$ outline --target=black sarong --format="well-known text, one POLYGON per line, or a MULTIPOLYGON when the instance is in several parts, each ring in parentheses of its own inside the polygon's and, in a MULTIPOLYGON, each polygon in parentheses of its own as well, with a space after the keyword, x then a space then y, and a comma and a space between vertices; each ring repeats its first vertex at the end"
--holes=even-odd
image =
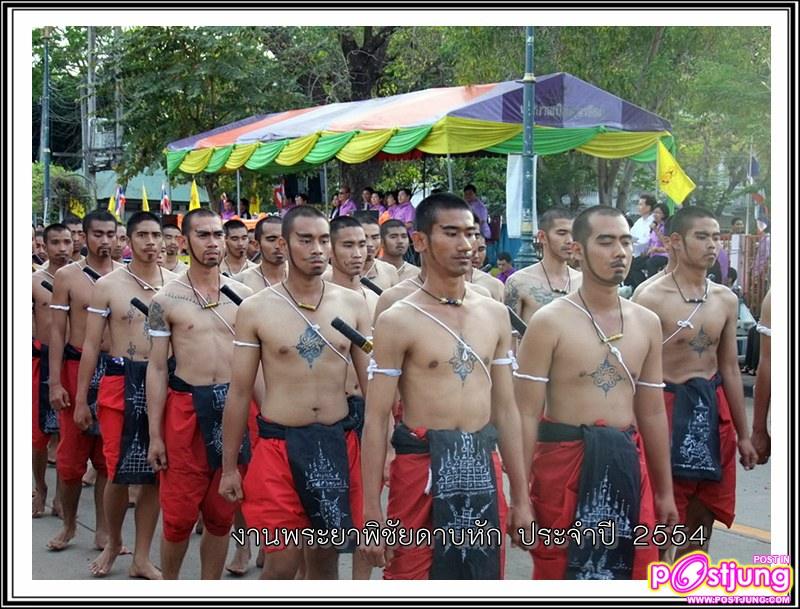
POLYGON ((119 457, 113 482, 117 484, 155 484, 156 476, 147 459, 149 444, 149 431, 145 387, 147 361, 134 361, 124 357, 125 397, 124 418, 119 457))
MULTIPOLYGON (((348 529, 353 527, 352 512, 350 501, 350 467, 345 432, 357 429, 359 422, 359 400, 348 399, 349 416, 331 425, 315 424, 299 427, 289 427, 266 421, 259 414, 257 418, 259 437, 283 439, 286 443, 286 449, 295 489, 313 528, 321 530, 348 529)), ((336 546, 337 552, 350 553, 356 548, 352 542, 344 546, 336 546)), ((363 408, 363 399, 360 403, 363 408)), ((360 414, 363 418, 363 409, 360 414)))
MULTIPOLYGON (((204 439, 209 467, 212 471, 222 466, 223 435, 222 424, 223 411, 229 387, 228 383, 203 386, 193 386, 188 384, 179 377, 173 374, 169 379, 169 386, 175 391, 191 393, 198 426, 204 439)), ((245 464, 249 463, 251 456, 249 437, 245 432, 238 456, 238 464, 245 464)))
POLYGON ((634 527, 638 525, 641 485, 639 453, 633 438, 634 427, 623 431, 610 427, 581 425, 575 426, 543 420, 539 427, 539 442, 565 442, 583 440, 584 450, 575 516, 576 528, 598 530, 600 523, 610 521, 614 523, 614 539, 617 543, 611 547, 602 545, 599 540, 595 545, 591 537, 587 537, 581 547, 571 540, 568 550, 568 564, 564 579, 577 580, 613 579, 624 580, 632 577, 635 548, 633 544, 634 527))
POLYGON ((722 477, 719 426, 719 418, 716 389, 722 383, 721 378, 718 373, 710 380, 698 377, 691 379, 680 385, 666 383, 666 390, 675 394, 672 416, 671 457, 673 477, 694 480, 720 481, 722 477))
POLYGON ((39 351, 40 360, 39 375, 39 417, 38 421, 40 429, 44 434, 48 434, 59 433, 59 429, 58 416, 51 405, 49 397, 49 347, 45 344, 41 344, 39 351))
POLYGON ((428 430, 423 440, 413 435, 404 423, 398 423, 391 439, 397 454, 430 454, 432 510, 432 529, 442 528, 449 532, 454 531, 452 538, 434 535, 433 561, 429 575, 430 579, 501 579, 500 569, 501 547, 490 542, 490 535, 485 535, 485 545, 470 544, 467 531, 499 529, 498 483, 496 479, 492 455, 496 447, 497 431, 491 424, 474 433, 451 430, 428 430), (477 519, 485 522, 479 526, 475 523, 477 519))

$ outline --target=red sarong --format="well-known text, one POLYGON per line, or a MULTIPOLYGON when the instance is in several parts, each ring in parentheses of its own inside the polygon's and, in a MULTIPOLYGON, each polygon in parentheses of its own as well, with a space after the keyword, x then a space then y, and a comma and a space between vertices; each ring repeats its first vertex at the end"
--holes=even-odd
POLYGON ((106 463, 107 470, 110 474, 110 479, 114 478, 120 454, 125 412, 125 377, 105 375, 101 380, 98 392, 97 405, 97 415, 103 442, 103 452, 106 463))
MULTIPOLYGON (((41 431, 39 415, 40 385, 40 357, 35 355, 32 359, 32 444, 33 452, 39 452, 46 451, 50 436, 41 431)), ((33 340, 33 345, 38 351, 41 347, 41 343, 37 340, 33 340)))
MULTIPOLYGON (((211 470, 209 466, 204 438, 198 425, 191 392, 179 392, 169 387, 165 408, 163 435, 167 453, 167 469, 159 472, 159 492, 162 514, 164 539, 176 543, 184 541, 189 538, 197 520, 198 513, 202 513, 204 525, 211 535, 224 536, 230 532, 235 512, 240 504, 229 502, 218 493, 222 468, 211 470)), ((240 470, 244 476, 245 468, 240 465, 240 470)))
MULTIPOLYGON (((87 462, 90 458, 98 476, 107 477, 107 469, 103 453, 102 436, 94 436, 83 433, 74 422, 74 408, 76 397, 79 360, 64 358, 61 376, 62 385, 68 394, 70 402, 70 407, 59 411, 60 440, 57 449, 57 472, 63 482, 67 484, 78 484, 87 470, 87 462)), ((76 347, 76 351, 82 351, 76 347)))
MULTIPOLYGON (((427 492, 430 464, 430 454, 397 454, 390 466, 390 477, 387 519, 395 519, 401 521, 399 526, 412 529, 425 528, 432 529, 432 497, 427 492)), ((383 579, 421 580, 429 578, 433 555, 433 546, 397 546, 393 548, 394 555, 384 570, 383 579)), ((492 457, 497 488, 499 522, 504 542, 500 550, 500 575, 504 574, 506 540, 505 536, 507 508, 502 486, 503 476, 498 451, 492 451, 492 457)), ((424 437, 425 429, 415 428, 414 433, 419 437, 424 437)))
MULTIPOLYGON (((275 529, 285 528, 290 530, 310 527, 311 523, 297 493, 287 453, 285 440, 273 438, 260 438, 254 450, 243 485, 244 499, 242 506, 242 513, 248 526, 260 530, 264 528, 269 530, 271 540, 276 539, 275 529)), ((359 441, 355 430, 345 432, 349 467, 349 496, 354 528, 363 527, 363 498, 359 441)), ((282 543, 275 545, 266 545, 262 547, 268 553, 279 551, 287 547, 282 543)))
MULTIPOLYGON (((575 521, 584 451, 583 441, 566 442, 537 442, 533 460, 531 497, 537 526, 548 528, 570 528, 575 521)), ((564 580, 568 562, 568 546, 546 546, 540 541, 531 551, 533 559, 533 579, 564 580)), ((640 508, 638 522, 652 531, 655 524, 653 497, 641 439, 637 432, 634 436, 639 456, 641 485, 640 490, 640 508)), ((647 579, 647 565, 660 559, 656 546, 642 546, 635 549, 632 579, 647 579)))
MULTIPOLYGON (((694 496, 714 514, 715 518, 730 528, 735 516, 737 435, 723 386, 719 385, 716 389, 719 423, 720 445, 720 461, 722 476, 721 481, 702 481, 673 478, 674 496, 679 515, 679 522, 686 523, 688 503, 694 496)), ((671 434, 673 405, 675 397, 673 393, 664 390, 664 399, 671 434)))

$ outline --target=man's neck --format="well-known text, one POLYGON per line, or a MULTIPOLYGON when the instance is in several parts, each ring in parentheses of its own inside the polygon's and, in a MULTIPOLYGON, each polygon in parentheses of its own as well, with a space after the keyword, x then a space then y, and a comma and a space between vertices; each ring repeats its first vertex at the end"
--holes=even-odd
MULTIPOLYGON (((618 285, 606 285, 588 278, 585 272, 583 282, 579 291, 585 302, 594 312, 608 311, 619 307, 618 285)), ((577 298, 577 304, 581 304, 580 298, 577 298)))
POLYGON ((549 252, 545 251, 541 264, 549 276, 554 278, 557 277, 565 280, 569 274, 569 268, 566 261, 564 261, 550 254, 549 252))
POLYGON ((668 258, 668 262, 664 270, 665 273, 669 273, 675 271, 676 267, 678 266, 677 261, 674 256, 669 256, 668 258))
POLYGON ((375 265, 375 258, 368 258, 365 262, 363 270, 362 275, 366 276, 368 272, 372 270, 375 265))
POLYGON ((394 256, 389 255, 385 254, 379 259, 392 265, 399 270, 403 266, 404 262, 402 255, 394 256))
POLYGON ((179 262, 177 253, 172 255, 168 254, 165 255, 164 265, 169 271, 175 268, 179 262))
POLYGON ((465 275, 461 275, 456 277, 451 277, 427 272, 424 282, 425 289, 436 297, 452 299, 462 299, 465 294, 465 275))
POLYGON ((319 297, 320 291, 323 287, 322 275, 306 275, 290 267, 289 273, 284 283, 298 300, 306 301, 311 298, 315 297, 319 297))
POLYGON ((246 260, 244 256, 237 258, 233 257, 228 254, 224 259, 227 266, 231 269, 242 269, 245 264, 246 264, 246 260))
POLYGON ((678 264, 674 270, 673 275, 682 286, 694 287, 700 289, 702 289, 706 282, 706 277, 707 269, 700 267, 692 267, 685 264, 678 264))
POLYGON ((160 276, 160 271, 157 263, 155 260, 150 262, 138 260, 134 257, 128 266, 130 272, 143 279, 158 279, 160 276))
POLYGON ((65 266, 71 263, 71 259, 65 264, 54 264, 53 259, 49 259, 42 268, 42 269, 53 275, 59 270, 65 266))
POLYGON ((191 264, 187 274, 195 286, 201 286, 207 288, 215 288, 221 280, 220 275, 220 271, 218 266, 206 266, 195 260, 193 265, 191 264))
POLYGON ((114 263, 110 256, 104 257, 97 256, 91 253, 91 250, 85 259, 86 265, 102 274, 112 271, 114 263))
POLYGON ((73 261, 79 261, 82 257, 82 256, 79 249, 78 251, 74 252, 73 253, 71 259, 73 261))
POLYGON ((340 270, 334 265, 332 265, 332 283, 333 283, 342 287, 356 291, 360 291, 361 286, 359 278, 359 275, 351 276, 340 270))
POLYGON ((262 257, 262 261, 259 268, 262 274, 270 284, 279 283, 285 279, 285 262, 277 265, 268 262, 262 257))

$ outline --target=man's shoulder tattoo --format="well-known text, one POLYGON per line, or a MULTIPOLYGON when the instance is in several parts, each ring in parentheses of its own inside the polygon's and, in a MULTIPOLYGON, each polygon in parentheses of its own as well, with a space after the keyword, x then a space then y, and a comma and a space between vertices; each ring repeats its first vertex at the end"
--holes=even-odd
POLYGON ((156 301, 150 303, 148 321, 149 329, 156 331, 166 331, 169 329, 164 317, 163 307, 156 301))

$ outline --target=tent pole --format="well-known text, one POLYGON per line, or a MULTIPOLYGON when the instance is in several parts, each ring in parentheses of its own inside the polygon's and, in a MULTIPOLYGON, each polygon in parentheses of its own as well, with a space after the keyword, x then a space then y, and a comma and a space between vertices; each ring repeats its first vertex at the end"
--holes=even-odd
POLYGON ((328 187, 327 166, 327 162, 323 164, 321 174, 321 187, 325 212, 326 217, 329 217, 329 206, 328 187))
POLYGON ((424 199, 427 195, 427 157, 423 154, 422 161, 422 169, 423 191, 423 197, 424 199))
POLYGON ((237 203, 236 207, 237 211, 237 215, 241 217, 241 199, 240 190, 241 184, 240 175, 240 171, 241 170, 237 169, 236 174, 236 193, 237 203))
POLYGON ((533 245, 533 235, 536 204, 534 137, 535 86, 534 65, 534 31, 532 26, 526 26, 525 35, 526 40, 525 51, 525 74, 522 80, 523 87, 523 154, 522 158, 523 168, 523 183, 521 237, 521 246, 516 256, 517 268, 521 268, 532 265, 535 261, 535 251, 533 245))
POLYGON ((452 193, 453 191, 453 179, 452 164, 452 160, 450 154, 451 153, 447 153, 447 157, 446 158, 447 162, 448 184, 448 191, 452 193))

